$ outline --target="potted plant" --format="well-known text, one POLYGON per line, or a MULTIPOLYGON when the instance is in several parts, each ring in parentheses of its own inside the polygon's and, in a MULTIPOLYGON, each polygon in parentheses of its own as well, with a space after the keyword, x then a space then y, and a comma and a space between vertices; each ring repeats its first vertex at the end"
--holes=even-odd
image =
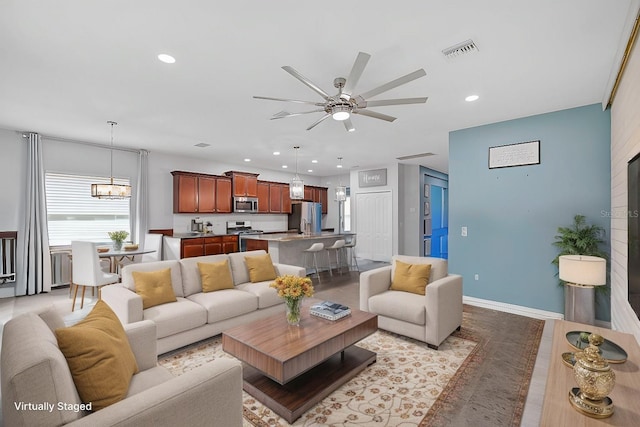
POLYGON ((123 230, 108 232, 110 238, 113 242, 113 249, 118 251, 122 249, 122 244, 129 234, 128 232, 123 230))
MULTIPOLYGON (((581 255, 608 259, 608 254, 599 248, 605 242, 603 238, 605 231, 603 227, 587 224, 585 216, 576 214, 572 226, 568 227, 559 227, 553 245, 559 248, 560 252, 551 262, 559 268, 561 255, 581 255)), ((565 303, 565 320, 575 321, 583 323, 593 323, 595 319, 595 295, 593 286, 583 286, 565 283, 560 279, 560 285, 564 285, 565 303)), ((595 286, 595 289, 606 294, 609 287, 605 286, 595 286)), ((608 284, 608 273, 606 279, 608 284)))
POLYGON ((594 256, 608 259, 608 254, 600 249, 600 245, 604 244, 603 236, 605 232, 604 228, 596 225, 590 225, 586 223, 586 219, 584 215, 578 214, 574 216, 574 221, 572 227, 558 227, 556 236, 553 245, 559 248, 560 252, 554 259, 552 263, 558 267, 559 265, 559 257, 562 255, 583 255, 594 256))

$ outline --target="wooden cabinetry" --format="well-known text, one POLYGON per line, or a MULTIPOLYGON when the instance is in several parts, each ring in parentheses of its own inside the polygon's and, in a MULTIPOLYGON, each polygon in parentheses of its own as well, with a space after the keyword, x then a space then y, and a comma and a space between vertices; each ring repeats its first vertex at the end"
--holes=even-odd
POLYGON ((282 213, 282 185, 278 183, 270 183, 270 201, 269 205, 271 213, 282 213))
POLYGON ((222 236, 216 236, 197 238, 181 239, 181 258, 195 257, 198 256, 223 254, 235 252, 238 252, 239 248, 239 238, 235 235, 226 235, 222 236))
POLYGON ((231 179, 223 177, 216 177, 216 213, 232 213, 232 184, 231 179))
POLYGON ((258 181, 257 184, 258 209, 258 213, 268 213, 270 210, 270 183, 265 181, 258 181))
POLYGON ((292 210, 291 207, 290 189, 289 184, 283 184, 282 187, 282 213, 291 213, 292 210))
POLYGON ((258 197, 258 182, 257 180, 258 174, 254 174, 250 173, 233 171, 227 171, 224 175, 231 177, 233 185, 233 197, 258 197))
POLYGON ((173 213, 227 213, 231 212, 231 180, 225 177, 177 171, 173 171, 173 213))
POLYGON ((327 215, 328 209, 328 189, 324 187, 306 186, 304 188, 304 200, 310 201, 322 204, 322 213, 327 215))

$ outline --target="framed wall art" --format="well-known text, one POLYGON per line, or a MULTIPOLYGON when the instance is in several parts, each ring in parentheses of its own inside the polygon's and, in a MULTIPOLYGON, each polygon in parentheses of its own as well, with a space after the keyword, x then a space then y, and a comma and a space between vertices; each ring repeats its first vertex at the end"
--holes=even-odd
POLYGON ((488 164, 489 169, 509 167, 531 165, 540 164, 540 140, 535 141, 525 142, 492 147, 489 148, 488 164))

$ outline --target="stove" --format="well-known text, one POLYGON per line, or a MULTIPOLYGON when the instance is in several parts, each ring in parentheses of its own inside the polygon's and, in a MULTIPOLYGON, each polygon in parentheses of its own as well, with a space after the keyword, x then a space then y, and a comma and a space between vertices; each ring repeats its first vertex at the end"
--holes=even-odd
POLYGON ((238 235, 257 234, 261 234, 264 232, 261 230, 257 230, 252 228, 250 221, 227 221, 226 226, 227 234, 238 235))

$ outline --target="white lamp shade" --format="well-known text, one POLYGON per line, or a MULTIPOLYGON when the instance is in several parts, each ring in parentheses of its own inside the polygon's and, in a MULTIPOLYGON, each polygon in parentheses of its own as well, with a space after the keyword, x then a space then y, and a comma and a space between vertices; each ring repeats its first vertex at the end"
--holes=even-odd
POLYGON ((604 258, 582 255, 564 255, 559 257, 559 277, 563 281, 580 285, 594 286, 598 286, 606 284, 606 261, 604 258))

